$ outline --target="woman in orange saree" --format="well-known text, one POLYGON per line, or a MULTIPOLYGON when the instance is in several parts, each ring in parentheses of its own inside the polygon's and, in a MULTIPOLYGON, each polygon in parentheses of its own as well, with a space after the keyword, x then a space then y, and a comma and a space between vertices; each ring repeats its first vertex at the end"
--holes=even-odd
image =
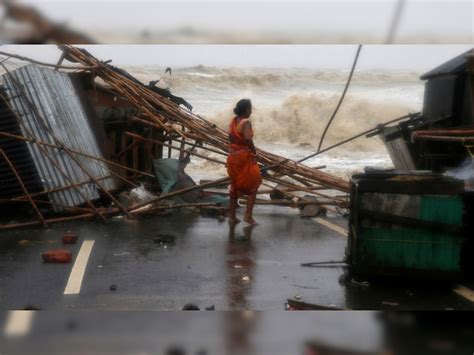
POLYGON ((237 200, 240 195, 248 195, 247 205, 244 217, 244 221, 252 225, 257 225, 252 216, 257 191, 262 181, 259 167, 256 160, 257 152, 253 142, 253 132, 251 123, 249 119, 252 112, 252 105, 250 100, 243 99, 239 101, 234 109, 235 116, 232 120, 229 129, 229 137, 230 141, 229 150, 229 154, 227 158, 227 171, 231 180, 230 193, 230 200, 229 223, 234 224, 240 222, 236 217, 237 200))

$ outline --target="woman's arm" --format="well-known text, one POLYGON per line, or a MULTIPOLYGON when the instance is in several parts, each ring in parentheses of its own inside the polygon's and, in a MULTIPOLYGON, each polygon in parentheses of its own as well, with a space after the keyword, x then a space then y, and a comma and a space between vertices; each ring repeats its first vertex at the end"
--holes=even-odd
POLYGON ((253 142, 253 132, 252 127, 250 122, 246 122, 243 126, 242 131, 242 133, 250 148, 255 155, 256 153, 256 149, 253 142))

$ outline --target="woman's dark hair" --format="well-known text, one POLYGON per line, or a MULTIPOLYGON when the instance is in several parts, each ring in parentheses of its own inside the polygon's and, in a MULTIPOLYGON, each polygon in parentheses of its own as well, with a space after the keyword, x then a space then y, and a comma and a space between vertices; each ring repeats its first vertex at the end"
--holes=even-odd
POLYGON ((251 111, 252 105, 251 100, 249 99, 242 99, 237 102, 236 106, 233 111, 238 116, 240 116, 246 113, 249 108, 251 111))

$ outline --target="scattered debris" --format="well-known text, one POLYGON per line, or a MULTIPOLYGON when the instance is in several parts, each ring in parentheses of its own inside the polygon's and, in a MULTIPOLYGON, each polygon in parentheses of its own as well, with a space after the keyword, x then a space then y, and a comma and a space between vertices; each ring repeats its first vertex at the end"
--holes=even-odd
POLYGON ((304 206, 301 212, 301 217, 304 218, 311 218, 316 217, 320 215, 322 211, 322 209, 320 206, 314 205, 308 205, 304 206))
POLYGON ((168 245, 174 245, 176 241, 176 236, 172 234, 162 233, 158 233, 153 239, 154 242, 156 243, 168 245))
POLYGON ((391 306, 395 307, 401 305, 397 302, 392 302, 386 301, 382 301, 382 304, 391 306))
POLYGON ((200 308, 196 305, 190 303, 183 306, 182 310, 185 311, 200 311, 200 308))
POLYGON ((70 263, 72 259, 72 255, 70 251, 59 249, 54 249, 56 250, 51 250, 47 251, 42 254, 43 261, 46 263, 70 263))
POLYGON ((63 234, 62 240, 63 244, 74 244, 77 242, 78 238, 77 234, 76 234, 69 232, 64 235, 63 234))
POLYGON ((368 281, 364 281, 360 282, 355 280, 356 279, 352 279, 351 278, 350 283, 357 286, 367 287, 371 285, 369 283, 368 281))
POLYGON ((41 308, 35 305, 30 304, 30 305, 25 306, 23 310, 28 311, 37 311, 41 310, 41 308))
MULTIPOLYGON (((182 98, 157 91, 155 87, 142 83, 127 72, 98 59, 85 50, 71 46, 60 46, 63 53, 60 64, 35 63, 10 72, 6 66, 11 59, 35 61, 9 53, 0 52, 9 58, 2 64, 6 70, 0 81, 8 89, 0 92, 0 105, 16 130, 0 132, 0 149, 5 147, 5 155, 11 159, 13 168, 18 167, 18 174, 26 189, 19 188, 19 180, 11 179, 16 185, 6 192, 0 189, 0 197, 7 202, 29 204, 36 213, 38 220, 0 226, 0 230, 75 220, 99 218, 103 220, 133 218, 141 214, 161 213, 173 208, 193 207, 221 217, 225 212, 224 196, 221 200, 203 198, 203 189, 229 184, 229 177, 196 185, 184 171, 192 155, 223 166, 228 149, 228 133, 214 124, 191 112, 189 104, 182 98), (38 203, 68 216, 51 218, 37 208, 38 203), (34 162, 43 162, 57 181, 48 181, 34 162), (173 165, 163 184, 162 175, 157 176, 157 164, 173 165), (168 158, 173 150, 180 152, 180 160, 163 158, 163 148, 168 148, 168 158), (17 123, 26 119, 37 123, 33 131, 17 123), (31 175, 19 164, 20 158, 30 161, 31 175), (45 85, 39 80, 24 80, 35 73, 52 85, 45 85), (58 153, 63 161, 56 165, 49 155, 58 153), (52 115, 44 115, 43 107, 56 108, 52 115), (158 203, 164 199, 180 201, 177 205, 158 203), (61 65, 63 59, 79 66, 61 65), (28 148, 35 154, 34 160, 30 155, 28 148), (74 169, 63 169, 66 165, 74 169), (71 137, 80 138, 74 142, 71 137), (79 120, 76 112, 81 112, 79 120), (73 176, 70 171, 79 173, 73 176)), ((267 183, 285 190, 280 198, 273 200, 257 200, 257 204, 269 204, 297 207, 308 205, 348 207, 347 198, 320 192, 324 190, 336 190, 346 194, 350 191, 348 181, 294 161, 259 149, 257 158, 267 183), (316 203, 305 198, 296 201, 287 199, 292 192, 305 192, 318 198, 316 203)))
POLYGON ((341 308, 334 305, 327 306, 315 304, 308 303, 292 299, 288 299, 286 304, 285 307, 286 310, 351 310, 347 308, 341 308))
MULTIPOLYGON (((320 288, 318 287, 306 286, 294 284, 292 284, 292 286, 304 289, 312 289, 317 290, 320 288)), ((299 299, 298 297, 297 299, 299 299)))
POLYGON ((113 256, 119 256, 117 257, 122 256, 126 256, 131 254, 128 252, 121 252, 119 253, 114 253, 113 256))
POLYGON ((153 199, 154 195, 147 191, 143 185, 142 183, 140 186, 131 190, 129 194, 132 203, 139 203, 149 201, 153 199))

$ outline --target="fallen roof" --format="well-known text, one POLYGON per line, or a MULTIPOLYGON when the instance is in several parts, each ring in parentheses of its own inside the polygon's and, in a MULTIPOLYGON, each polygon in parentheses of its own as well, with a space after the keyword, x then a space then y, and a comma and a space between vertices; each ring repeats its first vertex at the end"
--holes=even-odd
MULTIPOLYGON (((6 97, 17 116, 16 123, 23 136, 54 145, 62 146, 101 158, 102 154, 87 116, 71 79, 66 73, 35 65, 28 65, 4 75, 0 78, 0 82, 3 86, 6 97)), ((26 142, 29 151, 31 162, 35 166, 41 182, 45 190, 55 189, 91 181, 90 175, 98 179, 104 179, 100 182, 108 191, 116 188, 107 164, 78 155, 73 158, 64 150, 53 148, 45 148, 36 143, 26 142), (62 169, 56 168, 53 159, 62 169)), ((99 188, 94 182, 81 185, 78 189, 71 187, 48 194, 50 201, 57 203, 54 210, 62 210, 61 205, 72 207, 99 198, 99 188)), ((10 160, 20 159, 20 157, 13 155, 10 160)))

